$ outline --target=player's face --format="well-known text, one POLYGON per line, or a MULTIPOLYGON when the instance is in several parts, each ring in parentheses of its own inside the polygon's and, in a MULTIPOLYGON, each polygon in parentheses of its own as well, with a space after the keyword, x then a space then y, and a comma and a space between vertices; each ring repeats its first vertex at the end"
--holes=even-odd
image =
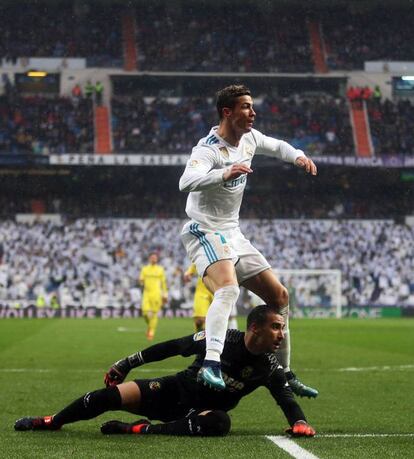
POLYGON ((158 258, 157 254, 154 253, 149 256, 149 262, 152 264, 156 264, 158 262, 158 258))
POLYGON ((284 338, 284 333, 285 325, 283 317, 279 314, 274 313, 270 312, 267 317, 267 321, 264 325, 257 329, 257 334, 258 338, 257 345, 261 347, 261 352, 274 352, 280 347, 281 343, 284 338))
POLYGON ((235 131, 244 134, 250 132, 252 129, 256 114, 253 108, 253 101, 251 96, 245 95, 238 98, 235 107, 230 111, 229 120, 232 126, 235 131))

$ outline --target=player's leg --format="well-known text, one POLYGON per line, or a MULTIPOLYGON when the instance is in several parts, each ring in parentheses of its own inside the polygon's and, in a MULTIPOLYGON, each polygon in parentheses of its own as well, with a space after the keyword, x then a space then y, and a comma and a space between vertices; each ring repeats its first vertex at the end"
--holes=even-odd
POLYGON ((41 417, 27 417, 19 419, 15 423, 15 430, 59 430, 63 425, 83 420, 88 420, 96 417, 108 411, 117 410, 123 410, 137 413, 139 409, 141 400, 141 392, 139 386, 134 382, 127 382, 118 386, 95 390, 84 395, 71 403, 54 415, 41 417))
POLYGON ((230 417, 225 411, 217 410, 209 410, 200 412, 193 411, 185 417, 177 420, 165 423, 153 424, 145 420, 141 420, 130 424, 117 421, 110 421, 102 425, 101 432, 105 434, 142 434, 146 435, 150 434, 161 435, 186 436, 224 436, 229 433, 231 425, 230 417))
POLYGON ((206 286, 213 294, 213 300, 207 312, 205 325, 206 337, 206 356, 199 375, 203 382, 216 389, 225 389, 225 384, 221 375, 220 362, 220 356, 223 350, 229 316, 239 294, 239 289, 234 267, 238 259, 237 255, 221 233, 202 229, 198 223, 190 222, 183 227, 182 240, 191 261, 196 265, 198 274, 202 276, 206 286))
POLYGON ((257 295, 269 306, 274 308, 281 313, 285 321, 285 337, 280 347, 276 352, 279 360, 284 369, 287 379, 294 393, 301 396, 315 397, 318 395, 318 391, 301 383, 296 376, 290 369, 290 356, 291 350, 290 343, 289 320, 289 295, 287 290, 277 278, 274 272, 270 269, 267 269, 244 281, 242 285, 257 295))
POLYGON ((220 357, 223 350, 225 340, 229 317, 235 303, 239 295, 239 289, 235 271, 233 261, 228 259, 218 261, 208 267, 203 281, 210 291, 214 294, 213 299, 206 316, 205 331, 206 329, 206 356, 202 367, 200 370, 200 379, 214 388, 219 389, 225 389, 225 383, 221 376, 220 363, 220 357))
POLYGON ((146 336, 148 337, 149 323, 152 315, 151 312, 151 304, 150 299, 147 293, 145 292, 144 292, 142 301, 141 312, 147 326, 146 336))
POLYGON ((196 333, 204 330, 205 328, 205 317, 195 316, 193 317, 194 323, 194 328, 196 333))
POLYGON ((153 340, 153 339, 155 335, 158 323, 158 316, 162 306, 162 299, 161 297, 159 298, 153 298, 150 305, 150 309, 148 326, 147 335, 146 335, 148 340, 153 340))
POLYGON ((229 317, 228 326, 229 329, 238 329, 237 314, 237 308, 235 303, 229 317))
POLYGON ((196 333, 205 329, 205 320, 209 307, 213 300, 214 296, 205 288, 201 291, 201 289, 197 287, 194 295, 193 316, 196 333))

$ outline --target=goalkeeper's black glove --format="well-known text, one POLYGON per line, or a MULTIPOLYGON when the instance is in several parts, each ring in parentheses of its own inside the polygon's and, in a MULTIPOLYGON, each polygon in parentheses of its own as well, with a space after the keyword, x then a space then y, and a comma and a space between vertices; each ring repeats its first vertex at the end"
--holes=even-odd
POLYGON ((105 375, 104 380, 106 387, 112 387, 117 385, 123 382, 130 371, 132 369, 144 364, 144 361, 141 352, 136 353, 131 355, 114 363, 105 375))
POLYGON ((123 382, 128 374, 132 368, 127 358, 118 361, 113 364, 105 375, 104 380, 106 387, 112 387, 117 385, 123 382))

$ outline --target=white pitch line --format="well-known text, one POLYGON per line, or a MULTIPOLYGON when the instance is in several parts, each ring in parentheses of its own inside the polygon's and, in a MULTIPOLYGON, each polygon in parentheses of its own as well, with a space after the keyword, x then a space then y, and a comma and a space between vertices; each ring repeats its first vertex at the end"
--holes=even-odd
POLYGON ((388 371, 401 370, 414 369, 414 365, 413 364, 410 364, 406 365, 396 365, 392 366, 388 365, 383 366, 361 367, 353 367, 341 368, 336 371, 342 372, 346 372, 373 371, 388 371))
POLYGON ((318 456, 311 453, 297 444, 286 436, 265 436, 280 448, 285 451, 291 456, 296 459, 319 459, 318 456))
POLYGON ((384 433, 381 433, 377 434, 320 434, 322 435, 317 434, 315 438, 348 438, 359 437, 357 438, 365 437, 369 438, 376 437, 414 437, 414 433, 396 433, 388 434, 384 433))

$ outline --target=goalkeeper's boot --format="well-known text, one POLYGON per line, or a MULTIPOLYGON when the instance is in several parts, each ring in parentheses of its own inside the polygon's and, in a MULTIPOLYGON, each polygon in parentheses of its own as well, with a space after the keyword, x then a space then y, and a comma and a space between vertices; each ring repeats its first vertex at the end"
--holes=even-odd
POLYGON ((221 363, 209 360, 205 360, 202 367, 200 369, 197 376, 197 381, 203 383, 209 387, 216 390, 224 390, 226 386, 222 376, 220 364, 221 363))
POLYGON ((24 417, 19 419, 15 421, 14 428, 17 431, 40 430, 59 430, 61 426, 57 426, 53 424, 53 416, 47 416, 43 417, 24 417))
POLYGON ((300 381, 293 372, 287 372, 286 375, 287 381, 293 392, 297 395, 301 397, 316 398, 319 394, 318 390, 311 387, 307 386, 300 381))
POLYGON ((101 426, 101 432, 106 435, 121 434, 141 434, 143 429, 151 423, 146 419, 141 419, 133 423, 126 423, 119 421, 115 420, 109 421, 105 423, 101 426))

